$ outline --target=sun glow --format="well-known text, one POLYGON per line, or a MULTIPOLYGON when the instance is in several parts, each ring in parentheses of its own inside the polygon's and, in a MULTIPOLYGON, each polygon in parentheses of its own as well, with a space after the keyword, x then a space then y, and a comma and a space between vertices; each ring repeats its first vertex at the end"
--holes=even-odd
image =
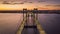
POLYGON ((4 4, 0 4, 0 10, 22 10, 24 8, 28 8, 26 9, 31 10, 36 6, 30 5, 31 6, 25 5, 10 5, 4 4))
POLYGON ((23 8, 27 8, 29 10, 33 10, 34 8, 38 8, 38 10, 60 10, 60 8, 58 7, 47 7, 42 5, 41 7, 40 5, 36 7, 35 5, 31 4, 32 5, 28 4, 22 4, 24 5, 18 4, 14 5, 6 4, 0 4, 0 10, 22 10, 23 8), (39 8, 39 6, 40 6, 40 7, 39 8))

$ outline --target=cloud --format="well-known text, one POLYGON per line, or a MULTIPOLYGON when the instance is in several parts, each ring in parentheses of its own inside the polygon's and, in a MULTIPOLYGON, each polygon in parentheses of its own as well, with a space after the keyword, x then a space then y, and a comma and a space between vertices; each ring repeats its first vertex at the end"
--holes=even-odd
POLYGON ((47 0, 50 1, 60 1, 60 0, 47 0))
POLYGON ((43 10, 47 10, 49 8, 39 7, 38 8, 38 9, 43 10))
POLYGON ((54 7, 60 7, 60 5, 45 5, 49 7, 49 6, 54 7))
POLYGON ((43 2, 47 2, 44 0, 24 0, 24 2, 32 3, 35 2, 40 2, 38 3, 43 2))
POLYGON ((44 0, 38 0, 38 2, 47 2, 44 0))

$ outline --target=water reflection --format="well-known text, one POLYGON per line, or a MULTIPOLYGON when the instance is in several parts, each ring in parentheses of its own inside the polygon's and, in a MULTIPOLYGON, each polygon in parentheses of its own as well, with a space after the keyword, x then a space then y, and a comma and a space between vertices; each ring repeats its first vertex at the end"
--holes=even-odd
MULTIPOLYGON (((0 34, 15 34, 15 33, 18 28, 17 28, 20 24, 23 18, 21 17, 23 17, 22 14, 16 14, 18 13, 15 14, 11 13, 13 14, 8 13, 2 14, 4 13, 0 13, 0 34)), ((41 22, 42 27, 44 28, 47 33, 48 34, 60 34, 60 14, 39 14, 38 16, 40 17, 38 17, 40 24, 41 22)), ((29 29, 28 31, 31 33, 31 31, 29 29)), ((33 29, 31 29, 32 31, 33 33, 33 29)))
POLYGON ((18 26, 18 27, 22 19, 22 14, 8 14, 8 13, 7 14, 2 14, 2 13, 0 13, 0 34, 15 34, 15 32, 18 26), (19 20, 20 20, 20 21, 19 20), (19 22, 19 23, 18 22, 19 22))

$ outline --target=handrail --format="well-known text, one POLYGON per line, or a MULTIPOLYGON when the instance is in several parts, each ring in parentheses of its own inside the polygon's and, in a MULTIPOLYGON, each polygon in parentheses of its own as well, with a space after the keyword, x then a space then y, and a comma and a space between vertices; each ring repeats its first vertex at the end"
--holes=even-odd
MULTIPOLYGON (((16 34, 21 34, 24 27, 24 25, 27 19, 26 18, 26 17, 24 17, 25 19, 21 22, 21 24, 18 29, 16 34)), ((27 13, 27 15, 28 15, 28 14, 27 13)))
POLYGON ((35 22, 37 26, 37 28, 39 32, 39 34, 46 34, 45 30, 43 29, 41 25, 37 19, 37 15, 36 17, 32 12, 32 14, 34 17, 35 22))

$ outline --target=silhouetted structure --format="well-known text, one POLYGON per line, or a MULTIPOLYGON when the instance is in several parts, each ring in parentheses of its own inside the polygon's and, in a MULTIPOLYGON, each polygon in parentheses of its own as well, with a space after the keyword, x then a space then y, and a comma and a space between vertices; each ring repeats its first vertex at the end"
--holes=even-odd
POLYGON ((38 8, 34 8, 34 10, 38 10, 38 8))
POLYGON ((27 11, 27 8, 23 8, 23 11, 27 11))

